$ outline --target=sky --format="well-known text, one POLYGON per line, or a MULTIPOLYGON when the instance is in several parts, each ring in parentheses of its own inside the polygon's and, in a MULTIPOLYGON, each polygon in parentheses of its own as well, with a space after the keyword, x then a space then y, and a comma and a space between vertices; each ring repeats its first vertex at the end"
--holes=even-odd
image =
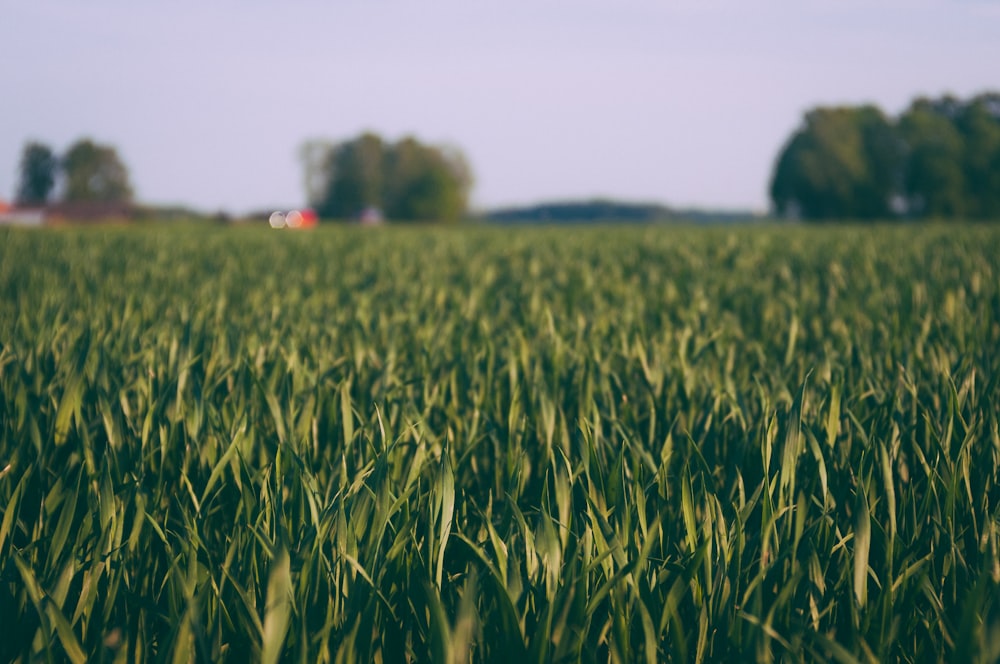
POLYGON ((462 149, 474 171, 473 206, 480 209, 592 197, 657 202, 679 207, 766 210, 769 177, 775 158, 808 109, 822 105, 875 103, 892 115, 901 112, 916 96, 970 95, 1000 88, 1000 0, 285 0, 172 0, 0 0, 0 199, 14 196, 21 150, 28 140, 42 141, 60 153, 84 136, 115 147, 129 169, 138 200, 235 213, 302 206, 305 198, 299 148, 308 139, 346 140, 368 130, 394 141, 410 134, 424 142, 462 149))

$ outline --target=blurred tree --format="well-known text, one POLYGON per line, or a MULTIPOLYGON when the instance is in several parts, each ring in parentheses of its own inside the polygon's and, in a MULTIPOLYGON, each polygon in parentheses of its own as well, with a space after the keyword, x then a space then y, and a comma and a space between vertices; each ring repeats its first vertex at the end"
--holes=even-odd
POLYGON ((59 165, 57 157, 48 146, 38 142, 29 142, 24 147, 20 161, 19 174, 19 181, 15 198, 18 204, 28 206, 39 206, 47 203, 55 185, 59 165))
POLYGON ((410 136, 392 145, 374 133, 365 133, 351 140, 332 145, 321 141, 310 141, 301 148, 301 155, 306 171, 306 187, 310 202, 321 216, 342 219, 357 219, 368 209, 377 209, 389 219, 402 221, 421 220, 458 220, 465 212, 472 179, 467 162, 458 150, 423 145, 410 136))
POLYGON ((329 179, 327 161, 334 144, 329 141, 318 139, 312 139, 303 143, 299 151, 299 155, 304 171, 304 182, 308 203, 318 210, 326 196, 329 183, 329 179))
POLYGON ((963 140, 963 161, 962 166, 965 186, 966 212, 969 216, 986 219, 1000 219, 1000 93, 987 93, 976 97, 964 106, 956 121, 963 140))
POLYGON ((988 92, 966 101, 950 96, 916 99, 896 121, 889 120, 876 107, 820 108, 807 112, 803 126, 793 134, 779 155, 772 178, 770 192, 776 214, 810 219, 911 217, 1000 219, 1000 93, 988 92))
POLYGON ((65 180, 64 200, 69 202, 88 201, 113 202, 129 202, 132 197, 132 190, 127 169, 113 147, 97 144, 88 139, 81 139, 72 145, 63 158, 62 164, 65 180))
POLYGON ((354 139, 337 145, 327 154, 325 169, 328 176, 326 189, 317 210, 321 215, 342 219, 358 218, 367 208, 380 207, 383 182, 383 172, 386 148, 381 138, 373 133, 365 133, 354 139))
POLYGON ((792 137, 779 155, 769 190, 777 212, 781 216, 800 216, 807 219, 835 219, 840 218, 869 219, 884 218, 891 215, 893 196, 901 160, 901 147, 890 122, 880 110, 872 106, 859 107, 816 108, 806 114, 804 124, 792 137))
POLYGON ((902 181, 905 156, 905 147, 898 134, 893 121, 875 106, 867 105, 857 110, 857 122, 861 133, 867 167, 867 178, 857 189, 858 198, 856 212, 861 218, 874 219, 887 219, 897 213, 895 207, 902 181))
POLYGON ((415 138, 407 137, 392 146, 387 155, 387 174, 384 208, 387 218, 408 221, 432 220, 447 221, 456 221, 465 213, 472 180, 470 168, 460 151, 452 149, 441 149, 420 144, 415 138))
POLYGON ((963 171, 963 139, 954 121, 961 113, 956 102, 951 97, 936 102, 925 99, 917 99, 899 119, 898 130, 906 146, 907 155, 903 186, 907 214, 914 216, 946 218, 963 216, 966 212, 965 177, 963 171))

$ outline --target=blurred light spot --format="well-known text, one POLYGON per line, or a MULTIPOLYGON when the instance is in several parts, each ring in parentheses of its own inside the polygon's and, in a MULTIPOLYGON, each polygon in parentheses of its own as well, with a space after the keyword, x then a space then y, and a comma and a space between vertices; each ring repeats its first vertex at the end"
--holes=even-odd
POLYGON ((294 229, 301 227, 303 223, 303 215, 297 210, 292 210, 285 217, 285 222, 289 228, 294 229))

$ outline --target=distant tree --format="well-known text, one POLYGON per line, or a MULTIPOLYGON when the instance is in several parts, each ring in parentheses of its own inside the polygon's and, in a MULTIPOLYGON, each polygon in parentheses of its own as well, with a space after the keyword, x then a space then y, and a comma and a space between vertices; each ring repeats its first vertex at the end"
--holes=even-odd
POLYGON ((963 216, 966 212, 966 196, 965 175, 963 171, 964 148, 963 137, 954 123, 961 111, 957 102, 950 97, 936 102, 925 99, 917 99, 900 118, 898 125, 900 135, 906 146, 907 154, 903 187, 907 213, 914 216, 943 218, 963 216))
POLYGON ((888 119, 875 107, 820 108, 807 112, 803 125, 791 137, 780 154, 773 173, 770 191, 776 213, 786 216, 800 216, 807 219, 865 219, 898 216, 909 218, 975 218, 1000 220, 1000 92, 988 92, 966 101, 952 96, 916 99, 896 120, 888 119))
POLYGON ((113 147, 95 143, 89 139, 82 139, 73 144, 63 157, 62 166, 65 179, 64 200, 71 201, 129 202, 132 197, 132 190, 127 169, 113 147))
POLYGON ((890 216, 894 189, 901 157, 901 148, 890 122, 880 110, 871 105, 858 108, 841 107, 814 109, 806 114, 804 124, 791 138, 779 156, 772 179, 770 191, 777 213, 784 216, 800 216, 807 219, 876 219, 890 216))
POLYGON ((354 139, 334 146, 327 154, 325 165, 327 177, 327 186, 316 208, 321 215, 342 219, 357 218, 366 208, 380 207, 382 198, 383 172, 386 159, 386 147, 380 137, 372 133, 365 133, 354 139))
MULTIPOLYGON (((651 222, 672 219, 682 219, 696 221, 721 220, 727 214, 701 210, 677 211, 660 204, 652 203, 634 203, 596 198, 585 200, 548 202, 524 207, 516 207, 493 210, 483 216, 490 221, 520 223, 639 222, 651 222)), ((750 216, 738 213, 732 214, 732 218, 744 219, 750 216)))
POLYGON ((401 221, 422 220, 448 221, 458 219, 465 213, 472 179, 468 164, 458 150, 425 145, 410 136, 392 145, 374 133, 365 133, 353 139, 336 144, 313 141, 306 143, 300 152, 306 171, 306 187, 310 202, 321 216, 342 219, 356 219, 368 208, 378 208, 388 219, 401 221))
POLYGON ((55 185, 59 166, 58 159, 55 154, 48 146, 38 142, 29 142, 24 146, 19 167, 19 181, 15 198, 18 204, 28 206, 38 206, 47 203, 55 185))
POLYGON ((963 107, 956 123, 963 140, 963 153, 962 168, 964 177, 966 205, 966 214, 972 217, 987 219, 1000 219, 1000 93, 988 93, 976 97, 963 107))
POLYGON ((307 200, 312 207, 319 210, 326 196, 329 185, 328 162, 329 156, 334 147, 332 142, 320 139, 311 139, 302 144, 299 151, 299 156, 304 172, 304 184, 306 192, 307 200))
POLYGON ((385 213, 388 218, 406 221, 456 221, 465 213, 472 179, 468 164, 458 150, 446 150, 423 145, 410 136, 392 146, 387 155, 385 204, 385 213))
POLYGON ((887 219, 897 213, 895 205, 899 195, 905 156, 905 147, 896 130, 893 120, 876 107, 868 105, 857 110, 857 122, 862 138, 867 176, 866 181, 857 188, 856 214, 862 219, 887 219))

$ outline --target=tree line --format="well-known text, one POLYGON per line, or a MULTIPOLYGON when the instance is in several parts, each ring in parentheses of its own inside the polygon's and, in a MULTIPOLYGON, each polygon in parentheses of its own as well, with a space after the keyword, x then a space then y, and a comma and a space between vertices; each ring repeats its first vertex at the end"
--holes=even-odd
MULTIPOLYGON (((370 212, 394 221, 454 221, 466 216, 472 177, 471 170, 463 154, 455 148, 427 145, 410 136, 390 143, 373 133, 366 133, 344 142, 308 141, 301 149, 309 203, 323 218, 348 220, 357 219, 370 212)), ((54 203, 100 202, 105 203, 131 203, 133 192, 128 170, 113 146, 96 143, 90 139, 80 139, 60 155, 43 142, 31 141, 25 144, 21 155, 15 201, 22 207, 40 207, 54 203)))
POLYGON ((433 146, 422 143, 413 137, 406 137, 396 142, 388 142, 375 133, 367 132, 352 139, 336 143, 319 140, 308 141, 301 148, 301 158, 304 166, 307 195, 310 204, 322 218, 350 220, 373 214, 395 221, 456 221, 466 215, 469 191, 472 184, 472 172, 463 154, 455 148, 433 146))
POLYGON ((133 196, 128 170, 113 146, 96 143, 87 137, 74 142, 62 156, 58 155, 46 144, 35 141, 25 143, 19 165, 19 179, 15 196, 16 204, 27 207, 38 207, 54 202, 54 198, 66 203, 89 202, 114 203, 130 203, 133 196))
POLYGON ((950 96, 917 99, 895 119, 871 104, 858 107, 820 107, 806 112, 802 125, 791 136, 778 156, 770 184, 770 197, 777 215, 812 220, 853 219, 1000 219, 1000 93, 990 92, 965 100, 950 96))
MULTIPOLYGON (((940 218, 1000 219, 1000 92, 989 92, 964 100, 951 96, 917 99, 896 118, 873 105, 814 108, 807 112, 778 155, 770 183, 770 196, 776 215, 811 220, 857 219, 862 220, 940 218)), ((358 219, 369 214, 400 221, 453 221, 466 217, 473 174, 463 154, 455 148, 427 145, 410 136, 392 143, 371 132, 340 142, 311 140, 301 147, 308 202, 323 219, 358 219)), ((114 147, 83 138, 59 155, 42 142, 27 142, 21 156, 16 202, 22 206, 42 206, 54 202, 130 203, 134 194, 127 169, 114 147)))

